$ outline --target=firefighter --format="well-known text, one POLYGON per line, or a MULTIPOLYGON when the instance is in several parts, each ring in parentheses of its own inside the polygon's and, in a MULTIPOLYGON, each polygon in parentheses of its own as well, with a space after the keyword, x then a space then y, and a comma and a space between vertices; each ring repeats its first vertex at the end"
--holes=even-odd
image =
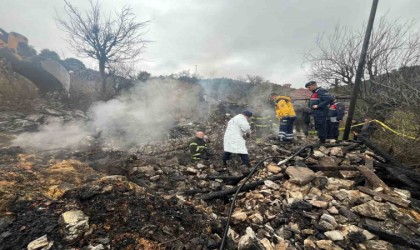
POLYGON ((326 127, 328 111, 329 111, 329 106, 333 99, 326 89, 317 86, 317 84, 315 81, 311 81, 307 83, 306 82, 305 87, 312 92, 309 103, 309 107, 311 110, 311 115, 314 119, 315 128, 317 131, 320 143, 325 143, 327 136, 327 127, 326 127))
POLYGON ((296 116, 290 96, 280 96, 275 93, 270 94, 270 99, 274 102, 276 115, 279 120, 279 129, 278 140, 281 142, 293 142, 293 124, 296 118, 296 116))
POLYGON ((338 103, 336 97, 333 97, 334 99, 332 103, 330 104, 329 109, 327 121, 327 139, 329 139, 338 140, 339 132, 339 125, 341 120, 343 119, 345 111, 344 105, 342 103, 338 103))
POLYGON ((206 143, 204 132, 200 131, 199 131, 195 133, 195 138, 190 142, 189 147, 190 152, 192 161, 206 160, 210 160, 211 154, 207 146, 207 141, 206 143))
POLYGON ((265 109, 264 111, 263 105, 258 105, 255 111, 256 111, 253 115, 251 119, 251 127, 255 132, 256 142, 258 143, 262 142, 263 138, 270 133, 270 132, 272 128, 272 118, 270 114, 269 115, 265 109))

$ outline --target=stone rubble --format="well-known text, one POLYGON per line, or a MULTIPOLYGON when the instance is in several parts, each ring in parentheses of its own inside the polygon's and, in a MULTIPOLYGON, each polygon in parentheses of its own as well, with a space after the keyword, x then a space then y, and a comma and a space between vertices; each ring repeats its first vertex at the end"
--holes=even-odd
MULTIPOLYGON (((2 201, 0 221, 0 242, 7 244, 23 244, 20 248, 37 249, 72 249, 81 244, 82 249, 116 249, 126 247, 141 247, 149 249, 217 249, 220 244, 233 193, 209 200, 199 199, 199 195, 227 190, 242 184, 241 180, 250 170, 238 166, 239 160, 234 158, 226 169, 220 165, 222 142, 218 139, 223 133, 227 118, 214 118, 212 124, 187 125, 186 130, 193 131, 200 127, 206 127, 215 156, 212 161, 190 162, 186 149, 190 137, 185 137, 145 143, 127 151, 118 150, 109 145, 83 152, 59 152, 55 155, 32 154, 17 148, 5 147, 0 150, 1 161, 4 171, 0 173, 0 197, 2 201), (38 227, 29 222, 41 215, 45 218, 38 227), (19 238, 28 231, 27 238, 19 238)), ((262 181, 259 185, 238 194, 228 234, 227 249, 415 249, 420 247, 418 240, 420 233, 420 213, 412 207, 401 207, 379 198, 359 191, 358 186, 371 187, 366 178, 357 171, 323 171, 311 170, 312 165, 330 168, 364 165, 366 151, 356 150, 346 153, 343 146, 317 147, 312 155, 301 155, 284 165, 278 167, 277 162, 287 157, 303 145, 297 143, 290 145, 274 145, 269 141, 255 143, 253 138, 247 141, 254 165, 260 158, 275 157, 264 162, 247 183, 262 181), (270 180, 266 178, 281 176, 278 180, 270 180)), ((83 112, 67 112, 46 108, 38 115, 0 114, 0 129, 16 132, 30 129, 23 124, 37 124, 52 116, 71 119, 84 119, 83 112)), ((408 190, 392 188, 399 198, 409 200, 412 196, 408 190)))

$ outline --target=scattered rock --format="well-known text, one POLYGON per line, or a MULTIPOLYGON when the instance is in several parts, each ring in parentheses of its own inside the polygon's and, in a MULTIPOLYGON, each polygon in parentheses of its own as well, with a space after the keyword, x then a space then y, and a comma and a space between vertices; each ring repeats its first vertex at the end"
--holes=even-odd
POLYGON ((332 147, 330 150, 330 155, 335 156, 342 157, 344 155, 343 152, 342 148, 340 147, 332 147))
POLYGON ((274 174, 277 174, 281 172, 282 171, 281 167, 277 166, 277 164, 270 162, 272 163, 269 163, 266 167, 268 171, 274 174))
POLYGON ((323 157, 318 160, 318 164, 319 166, 328 167, 337 167, 338 165, 334 158, 332 157, 325 156, 327 157, 323 157))
POLYGON ((288 174, 290 178, 290 182, 300 185, 304 185, 308 183, 313 179, 315 178, 315 175, 313 171, 308 168, 302 167, 297 167, 291 166, 286 169, 286 174, 288 174))
POLYGON ((53 245, 53 242, 49 242, 47 238, 47 235, 45 235, 29 243, 27 247, 28 250, 46 250, 50 249, 53 245))
POLYGON ((375 218, 378 219, 383 220, 387 219, 387 215, 390 207, 388 204, 379 202, 372 200, 368 202, 352 208, 350 210, 360 215, 371 218, 375 218))
POLYGON ((236 211, 232 214, 232 218, 235 222, 235 220, 238 221, 245 221, 248 217, 246 213, 242 211, 236 211))
POLYGON ((332 230, 334 231, 328 231, 324 233, 329 239, 333 241, 337 241, 344 240, 344 236, 343 235, 340 231, 336 230, 332 230))
POLYGON ((68 211, 62 214, 59 221, 62 227, 61 227, 64 237, 67 241, 72 242, 78 238, 85 232, 88 230, 89 226, 88 222, 89 218, 80 210, 75 210, 71 211, 68 211))
POLYGON ((264 246, 261 244, 256 236, 254 231, 249 227, 247 227, 245 232, 247 233, 239 239, 238 245, 238 249, 241 250, 260 249, 264 249, 264 246))
POLYGON ((328 231, 334 230, 338 225, 334 217, 330 215, 324 213, 320 218, 319 225, 323 230, 328 231))
POLYGON ((326 209, 329 205, 329 202, 317 200, 312 200, 308 202, 315 207, 320 208, 326 209))

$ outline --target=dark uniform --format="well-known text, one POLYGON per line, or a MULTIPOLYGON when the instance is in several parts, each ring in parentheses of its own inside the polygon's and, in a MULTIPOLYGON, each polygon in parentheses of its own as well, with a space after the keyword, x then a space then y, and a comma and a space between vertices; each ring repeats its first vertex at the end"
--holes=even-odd
POLYGON ((306 135, 304 136, 308 136, 309 132, 310 124, 311 121, 310 116, 310 110, 308 107, 301 105, 303 104, 295 103, 294 106, 296 114, 296 118, 295 127, 297 132, 302 132, 306 135))
POLYGON ((204 139, 199 138, 195 137, 191 142, 189 145, 191 156, 192 161, 205 160, 209 160, 211 155, 209 152, 207 145, 207 144, 204 139))
POLYGON ((327 90, 320 87, 318 87, 311 92, 313 92, 310 98, 309 105, 311 109, 311 114, 314 118, 315 129, 317 130, 320 141, 324 143, 327 136, 327 126, 326 122, 329 109, 329 106, 333 100, 333 97, 329 94, 327 90), (318 105, 318 108, 316 109, 313 108, 314 105, 318 105))
POLYGON ((333 139, 337 140, 339 135, 339 125, 344 116, 344 105, 335 101, 333 101, 329 108, 328 116, 327 121, 327 139, 333 139))
POLYGON ((266 115, 262 113, 254 113, 253 117, 251 119, 251 123, 250 121, 251 128, 255 130, 256 140, 259 141, 263 139, 263 137, 269 134, 272 128, 273 119, 270 115, 266 115))

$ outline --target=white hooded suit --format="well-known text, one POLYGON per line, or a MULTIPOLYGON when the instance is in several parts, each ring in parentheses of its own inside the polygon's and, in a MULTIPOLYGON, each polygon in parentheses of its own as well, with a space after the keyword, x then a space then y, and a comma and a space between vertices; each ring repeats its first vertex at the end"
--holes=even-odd
POLYGON ((224 136, 224 151, 236 154, 248 154, 248 152, 245 144, 245 140, 243 137, 244 134, 250 132, 250 126, 248 120, 243 114, 239 114, 229 120, 224 136))

